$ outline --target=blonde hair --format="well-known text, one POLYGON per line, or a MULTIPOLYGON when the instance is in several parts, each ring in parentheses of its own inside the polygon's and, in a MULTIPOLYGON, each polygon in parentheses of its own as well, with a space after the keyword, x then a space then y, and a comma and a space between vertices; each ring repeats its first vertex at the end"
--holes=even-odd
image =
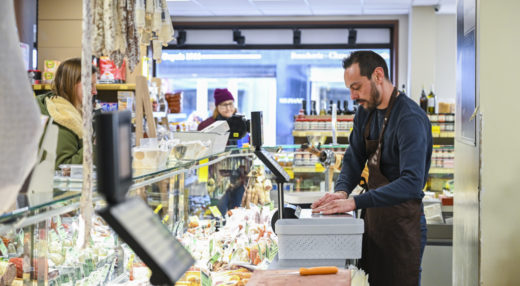
MULTIPOLYGON (((212 116, 213 119, 216 119, 220 113, 218 111, 218 106, 215 106, 212 116)), ((233 113, 234 115, 237 111, 237 109, 235 106, 234 109, 233 113)))
MULTIPOLYGON (((52 84, 52 90, 55 95, 65 98, 67 100, 81 112, 82 103, 79 99, 76 90, 76 84, 81 82, 81 58, 71 58, 61 63, 56 71, 55 78, 52 84)), ((96 67, 92 66, 92 74, 96 73, 97 71, 96 67)))

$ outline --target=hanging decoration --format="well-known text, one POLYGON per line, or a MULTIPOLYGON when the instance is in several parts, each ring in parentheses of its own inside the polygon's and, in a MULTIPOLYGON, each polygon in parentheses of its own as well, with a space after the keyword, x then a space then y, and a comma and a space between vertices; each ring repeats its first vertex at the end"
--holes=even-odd
POLYGON ((83 93, 82 102, 83 130, 83 179, 82 192, 80 200, 80 215, 85 223, 80 227, 84 228, 83 237, 80 237, 81 247, 85 247, 90 240, 90 231, 92 226, 93 204, 92 206, 93 160, 93 147, 92 140, 93 136, 92 117, 92 47, 92 32, 93 28, 92 19, 92 4, 91 0, 83 0, 83 19, 82 26, 83 30, 82 39, 83 44, 82 47, 81 73, 82 93, 83 93))
POLYGON ((162 51, 162 46, 167 46, 168 42, 172 41, 174 32, 166 0, 94 0, 94 5, 93 54, 98 57, 105 56, 109 56, 119 68, 126 56, 129 68, 132 72, 139 63, 140 57, 140 45, 149 46, 152 42, 153 54, 153 58, 160 62, 162 51))

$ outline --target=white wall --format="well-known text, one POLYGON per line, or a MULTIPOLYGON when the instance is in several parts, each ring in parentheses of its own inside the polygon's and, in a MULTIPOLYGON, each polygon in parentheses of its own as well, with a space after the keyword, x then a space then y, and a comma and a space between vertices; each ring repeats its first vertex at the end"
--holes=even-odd
POLYGON ((437 102, 444 102, 455 103, 456 93, 456 61, 457 45, 456 40, 457 36, 456 21, 456 14, 436 14, 436 45, 435 68, 435 92, 437 97, 437 102))
POLYGON ((423 85, 427 94, 430 90, 433 83, 434 91, 438 97, 437 102, 447 102, 454 103, 456 94, 456 14, 436 14, 432 6, 417 6, 412 8, 410 15, 409 68, 408 72, 410 88, 410 96, 418 102, 423 85))
POLYGON ((518 126, 520 100, 518 84, 520 77, 519 69, 520 59, 518 55, 520 18, 517 13, 520 9, 520 0, 487 1, 479 0, 477 4, 477 53, 477 60, 479 80, 477 87, 480 94, 480 110, 482 114, 481 173, 481 209, 480 216, 481 270, 480 285, 520 285, 520 274, 518 268, 520 264, 520 191, 518 178, 520 171, 520 134, 518 126))

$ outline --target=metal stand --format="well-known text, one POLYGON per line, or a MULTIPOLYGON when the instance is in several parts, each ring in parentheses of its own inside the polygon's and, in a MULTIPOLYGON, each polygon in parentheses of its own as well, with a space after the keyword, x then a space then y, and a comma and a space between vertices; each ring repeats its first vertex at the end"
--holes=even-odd
POLYGON ((284 190, 283 188, 284 182, 280 181, 277 181, 278 199, 278 209, 279 219, 282 219, 283 217, 284 203, 284 190))

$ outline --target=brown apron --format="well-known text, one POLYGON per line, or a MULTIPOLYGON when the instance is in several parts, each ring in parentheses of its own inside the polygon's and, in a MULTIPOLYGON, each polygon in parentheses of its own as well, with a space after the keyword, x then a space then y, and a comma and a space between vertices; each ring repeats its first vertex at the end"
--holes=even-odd
MULTIPOLYGON (((363 244, 361 266, 369 275, 370 286, 378 286, 382 285, 389 286, 395 285, 404 286, 408 285, 419 286, 420 250, 421 233, 420 229, 421 201, 416 198, 394 206, 367 208, 364 213, 365 231, 363 238, 363 244)), ((371 123, 375 110, 370 113, 364 132, 366 151, 368 155, 367 165, 369 169, 368 190, 376 189, 390 183, 380 169, 383 138, 390 114, 397 96, 397 89, 394 88, 384 119, 378 140, 369 140, 370 129, 371 123)))

